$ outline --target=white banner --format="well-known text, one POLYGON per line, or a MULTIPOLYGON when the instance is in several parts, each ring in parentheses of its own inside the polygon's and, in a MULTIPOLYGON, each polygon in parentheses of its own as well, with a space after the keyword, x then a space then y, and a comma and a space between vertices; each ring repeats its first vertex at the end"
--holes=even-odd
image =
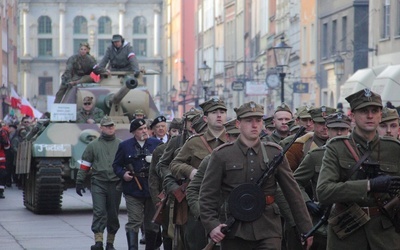
POLYGON ((263 96, 268 94, 268 88, 265 82, 263 83, 258 82, 254 81, 246 81, 246 88, 245 86, 246 93, 247 95, 256 96, 263 96))

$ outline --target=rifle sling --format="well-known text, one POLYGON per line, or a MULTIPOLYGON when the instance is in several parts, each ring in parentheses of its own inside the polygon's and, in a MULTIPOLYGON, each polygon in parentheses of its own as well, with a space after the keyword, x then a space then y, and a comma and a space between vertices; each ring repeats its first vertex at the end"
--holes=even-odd
POLYGON ((371 155, 372 151, 368 149, 363 155, 360 159, 354 150, 351 146, 348 140, 344 140, 344 142, 346 146, 349 150, 353 156, 356 161, 357 161, 355 165, 351 168, 347 175, 345 180, 346 180, 350 179, 352 175, 356 172, 364 161, 371 155))
POLYGON ((203 135, 201 135, 200 138, 205 146, 209 152, 210 153, 212 153, 213 150, 212 149, 209 145, 205 139, 203 135))

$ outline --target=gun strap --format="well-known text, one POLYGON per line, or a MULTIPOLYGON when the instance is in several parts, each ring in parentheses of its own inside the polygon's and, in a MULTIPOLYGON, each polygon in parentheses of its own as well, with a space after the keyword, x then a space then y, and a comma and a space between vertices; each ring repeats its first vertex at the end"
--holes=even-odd
POLYGON ((209 145, 205 139, 203 135, 201 135, 200 138, 205 146, 209 152, 210 153, 212 153, 213 150, 212 149, 209 145))
POLYGON ((352 146, 350 144, 348 140, 344 140, 344 142, 346 146, 349 150, 353 156, 356 161, 357 161, 355 165, 351 168, 347 175, 345 180, 348 180, 359 168, 364 161, 371 155, 372 151, 369 149, 365 152, 361 158, 359 158, 352 146))

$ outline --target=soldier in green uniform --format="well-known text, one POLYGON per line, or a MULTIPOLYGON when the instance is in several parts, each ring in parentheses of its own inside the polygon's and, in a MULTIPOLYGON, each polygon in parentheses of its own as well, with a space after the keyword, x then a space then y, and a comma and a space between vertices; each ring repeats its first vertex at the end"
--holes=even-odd
POLYGON ((278 106, 274 114, 273 118, 273 122, 275 129, 271 135, 269 136, 265 136, 265 137, 261 139, 264 141, 268 141, 276 143, 278 143, 283 139, 289 136, 290 132, 288 124, 289 121, 293 118, 292 113, 289 107, 284 103, 283 103, 279 106, 278 106))
MULTIPOLYGON (((157 146, 153 152, 151 161, 149 169, 149 180, 148 178, 150 195, 155 206, 161 201, 159 195, 163 189, 163 179, 158 175, 156 170, 156 166, 165 149, 168 142, 167 143, 163 143, 157 146)), ((164 216, 162 225, 163 229, 162 237, 163 235, 163 244, 164 250, 172 249, 172 239, 168 236, 167 232, 168 228, 168 216, 164 216)), ((178 136, 182 132, 183 128, 182 120, 178 118, 174 118, 171 122, 169 126, 169 135, 173 137, 178 136)), ((165 206, 163 214, 168 214, 169 206, 165 206)), ((159 230, 155 232, 159 234, 159 230)))
MULTIPOLYGON (((195 135, 188 139, 170 165, 171 173, 176 179, 180 179, 184 178, 188 181, 192 180, 197 171, 199 164, 213 149, 226 142, 224 123, 226 122, 227 115, 225 103, 221 100, 217 99, 212 99, 199 105, 204 111, 203 119, 207 122, 207 129, 205 133, 195 135)), ((204 229, 199 221, 193 217, 189 209, 188 214, 187 222, 183 231, 185 232, 184 240, 186 249, 190 250, 195 249, 201 249, 207 245, 207 238, 204 229)))
MULTIPOLYGON (((186 193, 188 204, 192 213, 195 218, 200 218, 199 199, 199 195, 201 184, 203 180, 204 176, 211 154, 208 154, 202 161, 199 166, 198 170, 193 178, 190 182, 187 188, 186 193)), ((237 139, 240 133, 238 128, 236 126, 236 119, 232 119, 224 124, 226 132, 226 139, 227 143, 232 142, 237 139)))
POLYGON ((392 221, 382 214, 380 204, 391 199, 390 193, 400 188, 400 169, 398 165, 400 161, 400 143, 392 138, 386 137, 379 137, 377 131, 382 115, 382 101, 380 96, 368 89, 363 89, 345 98, 350 104, 351 114, 355 123, 355 127, 349 136, 342 136, 331 139, 326 147, 317 186, 317 196, 322 204, 335 204, 329 217, 327 249, 355 249, 359 250, 376 249, 399 249, 400 243, 400 236, 393 225, 392 221))
MULTIPOLYGON (((214 150, 209 161, 200 192, 200 218, 211 239, 215 242, 221 242, 221 249, 238 249, 242 250, 251 249, 281 249, 281 241, 282 235, 281 222, 277 206, 274 201, 274 196, 278 182, 280 185, 293 213, 297 225, 302 232, 307 232, 312 226, 305 204, 286 159, 280 164, 275 173, 262 184, 261 189, 265 197, 266 206, 260 217, 251 222, 237 221, 232 228, 226 235, 221 232, 221 227, 227 226, 220 221, 221 216, 230 216, 229 208, 221 211, 219 205, 223 202, 227 203, 228 198, 233 189, 243 183, 255 183, 264 171, 266 166, 264 162, 265 158, 271 159, 282 150, 277 144, 269 142, 262 143, 259 138, 259 134, 263 125, 262 118, 264 111, 263 107, 253 102, 248 102, 235 109, 237 117, 237 126, 240 132, 238 139, 232 143, 228 143, 214 150)), ((307 242, 311 245, 312 239, 307 242)))
POLYGON ((380 136, 387 136, 399 139, 399 133, 400 129, 399 122, 399 115, 396 109, 393 109, 385 107, 382 110, 382 118, 380 123, 377 129, 380 136))
POLYGON ((273 123, 273 116, 271 116, 269 117, 263 118, 264 124, 264 129, 263 127, 261 138, 267 136, 269 136, 274 132, 275 128, 274 124, 273 123))
POLYGON ((93 70, 94 66, 96 65, 96 61, 94 57, 89 54, 90 50, 90 45, 86 42, 80 44, 80 48, 79 53, 68 58, 67 63, 66 69, 64 73, 61 78, 61 83, 60 88, 56 94, 56 97, 54 103, 60 103, 67 90, 79 83, 89 83, 94 81, 90 76, 90 74, 93 70))
POLYGON ((95 123, 99 123, 104 116, 104 111, 99 108, 96 107, 94 102, 94 98, 91 96, 87 96, 83 98, 83 104, 82 108, 79 109, 77 113, 77 123, 88 123, 92 124, 95 123))
POLYGON ((93 220, 91 228, 94 234, 95 240, 95 245, 91 246, 91 250, 103 250, 103 232, 107 227, 107 239, 106 250, 114 250, 113 243, 117 232, 120 226, 118 218, 118 214, 122 192, 116 188, 120 178, 116 176, 113 170, 112 165, 119 144, 121 140, 115 137, 115 125, 110 117, 104 117, 100 123, 101 136, 89 143, 82 155, 80 166, 77 176, 76 183, 76 191, 78 195, 82 196, 82 192, 86 192, 83 186, 84 181, 91 170, 91 190, 93 206, 93 220))
MULTIPOLYGON (((318 222, 322 215, 324 208, 319 205, 317 196, 316 195, 316 186, 325 150, 325 146, 321 146, 308 152, 299 166, 294 173, 294 177, 299 185, 301 191, 309 212, 315 224, 318 222), (311 197, 306 191, 306 187, 310 185, 311 181, 312 195, 311 197)), ((351 125, 351 119, 347 116, 341 113, 335 113, 325 117, 329 139, 338 136, 344 136, 348 135, 351 125)), ((314 240, 311 249, 318 250, 325 250, 327 237, 326 230, 324 226, 314 234, 314 240)))
POLYGON ((329 115, 335 112, 335 109, 328 107, 322 106, 322 107, 309 110, 311 116, 314 124, 314 132, 310 132, 299 138, 295 142, 292 146, 288 151, 286 155, 290 166, 294 172, 303 159, 304 155, 310 150, 317 147, 321 146, 325 144, 328 138, 328 132, 325 122, 324 118, 329 115))

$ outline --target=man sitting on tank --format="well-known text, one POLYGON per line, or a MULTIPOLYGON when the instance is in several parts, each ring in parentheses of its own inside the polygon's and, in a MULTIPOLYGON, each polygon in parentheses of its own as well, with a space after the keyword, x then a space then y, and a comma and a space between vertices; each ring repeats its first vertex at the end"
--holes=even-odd
POLYGON ((80 44, 80 48, 78 53, 68 58, 67 63, 66 69, 64 73, 61 78, 61 84, 56 96, 54 103, 60 103, 67 90, 79 83, 90 83, 94 81, 90 76, 93 69, 96 64, 95 58, 89 54, 90 50, 90 45, 86 42, 80 44))
POLYGON ((96 74, 105 73, 110 74, 110 71, 124 71, 133 72, 134 77, 138 77, 140 73, 139 67, 135 53, 133 52, 133 48, 129 42, 125 41, 121 35, 115 34, 112 38, 111 45, 107 49, 105 54, 100 63, 95 66, 94 70, 96 74), (108 67, 106 68, 107 63, 108 67))
POLYGON ((95 107, 94 101, 92 96, 87 96, 83 98, 83 100, 82 107, 78 109, 76 122, 79 123, 91 123, 89 124, 99 123, 104 116, 104 111, 99 108, 95 107))

